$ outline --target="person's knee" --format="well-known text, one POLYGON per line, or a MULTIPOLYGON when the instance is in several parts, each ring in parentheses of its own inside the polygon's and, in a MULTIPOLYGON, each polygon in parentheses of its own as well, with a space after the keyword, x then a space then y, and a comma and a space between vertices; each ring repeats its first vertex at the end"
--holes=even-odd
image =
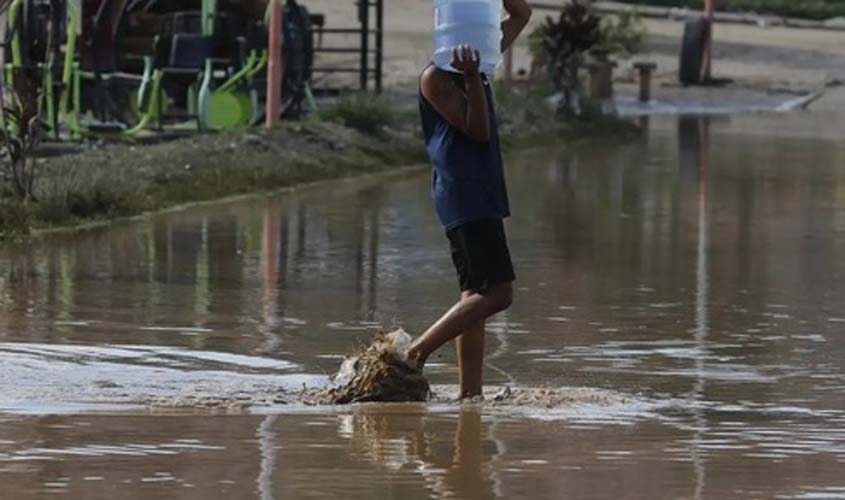
POLYGON ((510 308, 513 302, 513 292, 511 284, 506 284, 500 285, 491 290, 490 297, 492 300, 492 306, 495 312, 496 313, 501 312, 510 308))
POLYGON ((503 292, 502 305, 502 310, 507 310, 512 306, 514 299, 513 291, 511 286, 512 285, 508 284, 505 291, 503 292))

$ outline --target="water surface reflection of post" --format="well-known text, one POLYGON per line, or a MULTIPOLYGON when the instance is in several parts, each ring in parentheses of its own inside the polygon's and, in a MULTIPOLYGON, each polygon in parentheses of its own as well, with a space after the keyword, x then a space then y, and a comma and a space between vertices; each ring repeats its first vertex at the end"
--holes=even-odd
POLYGON ((259 331, 266 339, 261 352, 272 353, 281 341, 275 332, 275 328, 278 324, 279 310, 278 275, 280 267, 280 254, 281 246, 279 226, 279 208, 277 203, 270 202, 265 209, 263 220, 262 241, 262 276, 261 307, 262 321, 259 327, 259 331))
POLYGON ((382 226, 381 217, 382 207, 385 194, 384 186, 374 185, 362 190, 359 194, 359 202, 355 208, 355 232, 354 237, 356 242, 355 251, 355 286, 358 312, 362 318, 368 321, 374 320, 377 312, 380 247, 382 226))
POLYGON ((710 121, 708 117, 679 118, 679 134, 681 162, 694 156, 697 170, 697 207, 698 219, 697 223, 696 282, 694 340, 696 349, 695 364, 695 381, 688 397, 693 400, 692 409, 695 428, 690 451, 696 480, 695 484, 694 499, 702 499, 706 480, 706 464, 700 446, 707 431, 707 422, 702 402, 705 389, 705 359, 709 329, 709 294, 710 282, 709 271, 709 181, 710 159, 710 121))
POLYGON ((381 199, 378 206, 372 207, 370 211, 370 219, 369 224, 370 228, 369 249, 369 296, 367 316, 367 320, 373 320, 373 315, 375 315, 377 304, 378 278, 379 251, 381 226, 380 222, 381 199))
POLYGON ((257 436, 259 444, 261 457, 260 470, 257 480, 257 484, 256 488, 261 500, 274 500, 272 489, 272 476, 275 466, 277 452, 275 442, 275 435, 273 431, 273 426, 277 419, 276 415, 269 415, 262 420, 257 430, 257 436))
MULTIPOLYGON (((705 117, 700 119, 701 149, 699 159, 699 222, 696 283, 696 345, 699 352, 696 358, 696 382, 694 392, 699 403, 704 398, 705 380, 703 375, 705 367, 704 357, 709 329, 708 297, 709 293, 709 229, 708 204, 710 145, 710 138, 709 119, 705 117)), ((706 476, 704 460, 697 454, 701 453, 696 449, 696 482, 695 499, 702 499, 706 476)), ((706 418, 703 413, 703 408, 699 405, 696 409, 697 415, 696 436, 694 441, 696 448, 703 438, 707 428, 706 418)))

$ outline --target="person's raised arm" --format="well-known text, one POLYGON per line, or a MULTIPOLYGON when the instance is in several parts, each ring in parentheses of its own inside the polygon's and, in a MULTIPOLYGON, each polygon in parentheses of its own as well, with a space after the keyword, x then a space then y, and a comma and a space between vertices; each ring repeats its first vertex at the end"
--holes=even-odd
POLYGON ((421 92, 426 99, 446 121, 477 142, 488 142, 490 138, 490 116, 485 91, 479 70, 480 62, 479 52, 468 46, 462 46, 453 50, 452 67, 462 72, 464 77, 464 89, 456 84, 445 71, 439 70, 432 66, 423 73, 421 81, 421 92))
POLYGON ((525 0, 504 0, 504 7, 508 15, 501 25, 503 34, 501 45, 501 51, 504 53, 511 46, 527 25, 532 15, 532 10, 525 0))

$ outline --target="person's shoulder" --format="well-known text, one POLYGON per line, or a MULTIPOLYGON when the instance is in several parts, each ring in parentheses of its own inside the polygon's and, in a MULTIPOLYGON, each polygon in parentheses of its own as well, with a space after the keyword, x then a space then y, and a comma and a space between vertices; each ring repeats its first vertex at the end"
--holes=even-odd
POLYGON ((455 84, 452 76, 449 72, 432 65, 424 69, 420 82, 423 95, 429 99, 434 100, 449 95, 453 92, 455 84))
POLYGON ((435 83, 444 82, 449 80, 449 76, 448 72, 439 68, 435 65, 431 64, 424 69, 421 76, 421 80, 425 83, 435 83))

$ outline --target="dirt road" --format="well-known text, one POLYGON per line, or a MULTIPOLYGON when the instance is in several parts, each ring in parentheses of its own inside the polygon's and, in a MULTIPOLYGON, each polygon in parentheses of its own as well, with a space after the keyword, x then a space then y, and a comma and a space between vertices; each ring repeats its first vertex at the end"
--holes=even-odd
MULTIPOLYGON (((833 80, 845 81, 845 33, 832 31, 728 24, 720 24, 716 26, 714 75, 734 79, 738 87, 765 90, 817 91, 833 80)), ((385 7, 385 81, 387 86, 412 88, 420 69, 430 60, 433 0, 387 0, 385 7)), ((664 85, 671 84, 677 71, 679 44, 683 31, 683 23, 678 21, 649 19, 645 23, 650 37, 646 52, 637 56, 634 60, 651 60, 659 64, 659 82, 664 85)), ((326 13, 328 27, 348 27, 357 25, 357 9, 355 0, 302 0, 312 11, 326 13)), ((515 52, 515 69, 526 69, 531 65, 525 37, 518 42, 515 52)), ((528 30, 533 29, 554 12, 537 10, 528 30)), ((323 41, 327 45, 341 45, 356 42, 352 39, 327 38, 323 41)), ((619 75, 624 79, 633 61, 621 61, 619 75)))

